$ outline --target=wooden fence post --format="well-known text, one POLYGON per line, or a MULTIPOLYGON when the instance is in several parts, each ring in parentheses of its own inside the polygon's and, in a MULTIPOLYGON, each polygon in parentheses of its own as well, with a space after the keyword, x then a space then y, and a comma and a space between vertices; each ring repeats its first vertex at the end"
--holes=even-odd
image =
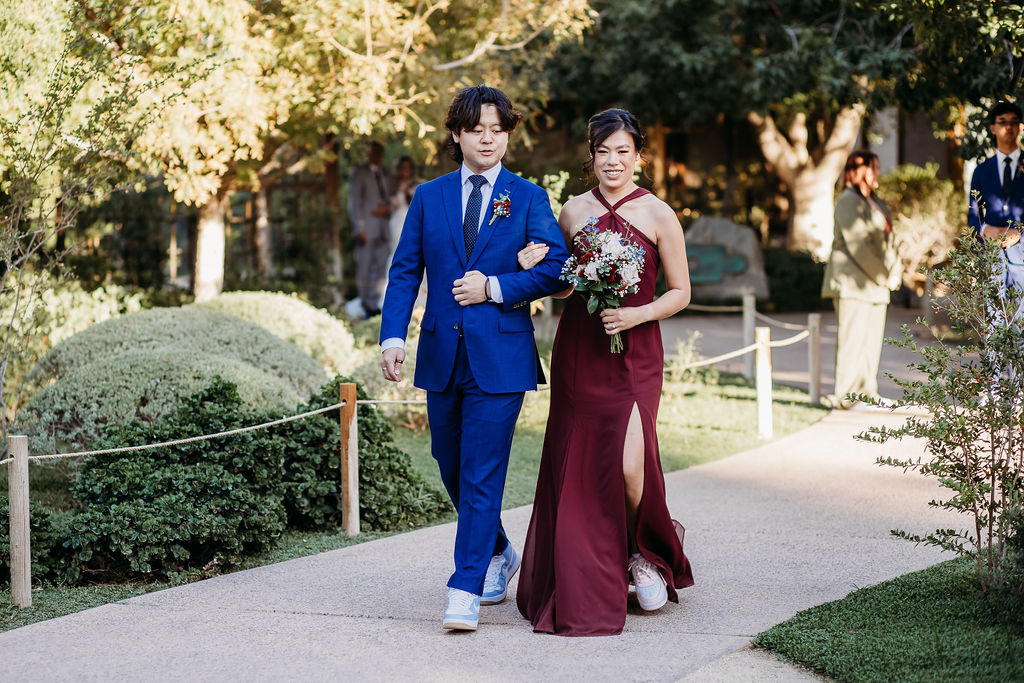
POLYGON ((757 345, 756 354, 756 388, 758 419, 758 433, 761 438, 768 439, 773 437, 772 401, 772 378, 770 336, 770 327, 757 327, 755 331, 755 337, 757 345))
POLYGON ((350 535, 360 534, 359 507, 358 432, 357 422, 356 383, 344 383, 339 385, 339 400, 344 403, 340 410, 340 457, 342 492, 342 522, 346 532, 350 535))
POLYGON ((31 559, 28 462, 28 436, 10 436, 9 443, 9 452, 14 461, 8 464, 9 488, 9 518, 11 585, 11 600, 16 607, 25 608, 31 606, 31 559))
MULTIPOLYGON (((742 301, 742 346, 745 347, 754 343, 755 339, 754 333, 755 327, 756 298, 754 294, 743 294, 742 301)), ((755 356, 755 352, 748 352, 744 357, 744 377, 750 379, 754 377, 755 356)))
POLYGON ((808 318, 808 328, 809 332, 808 343, 809 403, 813 406, 819 405, 821 398, 821 368, 822 364, 821 349, 821 313, 809 313, 808 318))

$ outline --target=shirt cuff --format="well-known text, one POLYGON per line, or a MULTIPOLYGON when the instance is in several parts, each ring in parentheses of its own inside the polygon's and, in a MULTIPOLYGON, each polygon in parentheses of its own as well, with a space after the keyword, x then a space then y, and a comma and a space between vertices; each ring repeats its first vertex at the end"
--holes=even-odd
POLYGON ((495 303, 503 303, 503 298, 501 288, 497 276, 489 276, 488 279, 489 283, 490 295, 491 295, 489 300, 495 303))
POLYGON ((400 338, 393 338, 395 337, 386 339, 381 342, 381 353, 391 348, 399 348, 404 350, 405 346, 405 341, 400 338))

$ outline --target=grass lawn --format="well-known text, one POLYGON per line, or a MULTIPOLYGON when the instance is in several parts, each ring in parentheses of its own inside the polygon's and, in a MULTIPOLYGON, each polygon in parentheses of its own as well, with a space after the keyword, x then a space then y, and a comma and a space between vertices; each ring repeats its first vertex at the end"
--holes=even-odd
MULTIPOLYGON (((703 384, 666 381, 660 406, 658 424, 659 447, 664 470, 668 472, 719 459, 755 447, 761 443, 757 433, 756 393, 752 381, 737 375, 722 373, 715 383, 703 384)), ((543 390, 527 394, 514 438, 503 503, 506 509, 532 503, 540 460, 550 394, 543 390)), ((788 387, 776 386, 773 393, 775 436, 780 437, 799 430, 821 419, 827 412, 822 409, 809 407, 806 393, 788 387)), ((414 467, 439 489, 443 490, 437 467, 429 452, 429 430, 395 429, 395 440, 398 446, 412 457, 414 467)))
POLYGON ((845 599, 814 607, 756 636, 754 643, 790 660, 843 681, 940 681, 1003 682, 1024 680, 1024 597, 983 593, 973 572, 973 561, 962 557, 852 593, 845 599))
MULTIPOLYGON (((738 376, 712 373, 712 383, 666 382, 660 407, 658 430, 663 466, 667 472, 714 460, 758 445, 755 389, 752 382, 738 376)), ((198 571, 178 576, 171 582, 136 585, 104 585, 69 588, 48 586, 33 593, 33 606, 25 611, 10 606, 10 591, 0 591, 0 630, 6 630, 175 585, 208 577, 220 571, 216 568, 206 572, 198 571)), ((504 500, 505 509, 532 503, 548 409, 548 391, 528 392, 515 435, 504 500)), ((324 532, 285 532, 272 549, 246 558, 235 569, 246 569, 331 550, 389 535, 385 533, 364 533, 353 539, 340 530, 324 532)), ((806 393, 784 387, 776 387, 774 394, 774 420, 776 437, 786 435, 820 420, 827 411, 808 406, 806 393)), ((30 469, 33 500, 55 509, 68 509, 74 505, 67 490, 67 475, 51 468, 35 466, 30 469)), ((429 430, 395 427, 395 445, 410 454, 414 466, 433 485, 443 491, 437 467, 429 453, 429 430)), ((0 492, 7 487, 6 468, 0 468, 0 492)))

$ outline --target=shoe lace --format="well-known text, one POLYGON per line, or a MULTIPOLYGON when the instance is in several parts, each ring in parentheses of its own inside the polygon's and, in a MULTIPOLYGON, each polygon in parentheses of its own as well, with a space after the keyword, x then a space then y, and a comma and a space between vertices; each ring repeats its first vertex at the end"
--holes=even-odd
POLYGON ((496 555, 491 558, 485 577, 484 587, 485 591, 496 590, 499 586, 501 571, 504 565, 504 555, 496 555))
POLYGON ((656 584, 660 575, 656 567, 648 560, 641 556, 631 558, 629 562, 629 568, 632 574, 637 587, 645 587, 656 584))
POLYGON ((449 596, 449 602, 450 606, 460 611, 468 610, 475 600, 476 596, 465 591, 459 590, 454 590, 449 596))

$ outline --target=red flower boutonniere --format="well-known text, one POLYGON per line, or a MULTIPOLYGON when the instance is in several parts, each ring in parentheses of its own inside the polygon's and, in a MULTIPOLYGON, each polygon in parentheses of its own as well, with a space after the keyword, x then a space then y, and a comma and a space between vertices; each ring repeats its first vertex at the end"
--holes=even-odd
POLYGON ((489 225, 493 224, 498 218, 509 217, 510 215, 511 204, 509 195, 507 191, 503 191, 492 203, 492 217, 488 224, 489 225))

